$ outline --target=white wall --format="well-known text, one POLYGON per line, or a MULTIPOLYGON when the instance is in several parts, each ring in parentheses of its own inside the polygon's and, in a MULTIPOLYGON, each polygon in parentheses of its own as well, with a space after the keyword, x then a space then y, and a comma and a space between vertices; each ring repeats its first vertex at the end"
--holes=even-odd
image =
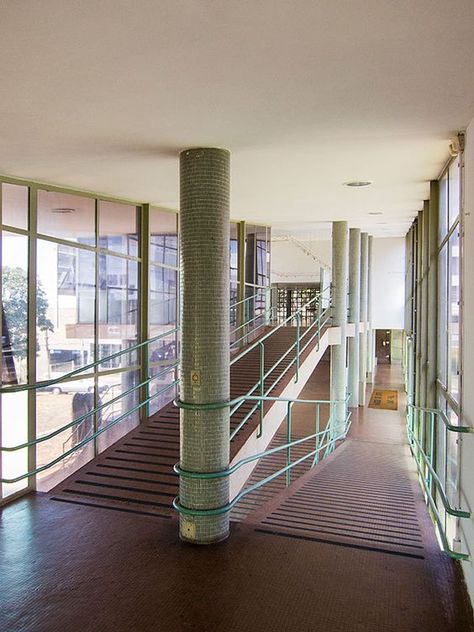
POLYGON ((373 243, 372 280, 372 328, 377 329, 404 329, 405 279, 405 237, 396 238, 374 238, 373 243))
MULTIPOLYGON (((399 238, 375 238, 373 242, 373 328, 404 329, 404 307, 405 295, 404 291, 405 271, 405 240, 403 236, 399 238)), ((286 241, 277 241, 272 243, 272 283, 292 283, 319 282, 319 263, 303 252, 296 244, 286 241)), ((331 266, 331 240, 301 242, 327 265, 331 266)))
MULTIPOLYGON (((474 120, 468 128, 466 136, 465 168, 464 223, 464 268, 462 281, 464 302, 463 309, 462 338, 462 360, 463 364, 462 387, 462 424, 474 427, 474 310, 474 120)), ((474 433, 462 437, 461 444, 461 471, 460 475, 461 497, 462 506, 474 513, 474 433)), ((472 519, 461 519, 461 530, 462 548, 470 553, 471 561, 462 562, 462 566, 472 601, 474 604, 474 523, 472 519)))
MULTIPOLYGON (((294 243, 289 241, 274 241, 271 246, 272 250, 271 265, 271 283, 312 283, 320 281, 320 270, 321 264, 306 253, 294 243)), ((304 246, 308 248, 320 259, 328 266, 331 266, 331 241, 304 241, 304 246)))

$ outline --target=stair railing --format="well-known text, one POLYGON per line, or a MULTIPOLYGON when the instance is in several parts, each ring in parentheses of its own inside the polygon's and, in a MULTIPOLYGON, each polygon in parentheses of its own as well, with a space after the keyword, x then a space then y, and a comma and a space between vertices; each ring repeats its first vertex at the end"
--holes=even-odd
MULTIPOLYGON (((262 451, 242 459, 225 470, 214 472, 193 472, 182 469, 178 463, 174 467, 174 471, 181 477, 200 480, 212 480, 229 477, 244 466, 251 463, 280 452, 286 452, 286 464, 261 480, 241 490, 236 496, 223 506, 207 509, 196 509, 184 507, 180 502, 178 496, 173 500, 173 506, 180 514, 195 516, 204 516, 219 515, 230 512, 243 497, 251 493, 284 474, 287 487, 291 484, 291 473, 292 469, 311 458, 311 469, 334 451, 338 443, 345 439, 350 428, 351 422, 351 411, 348 412, 341 429, 337 432, 335 414, 336 406, 342 402, 338 400, 308 400, 283 398, 264 396, 243 396, 234 400, 230 404, 242 399, 246 401, 258 401, 283 402, 287 405, 286 418, 286 442, 282 445, 262 451), (310 405, 315 407, 315 432, 297 439, 292 439, 292 411, 294 404, 310 405), (306 454, 292 461, 292 448, 314 440, 314 446, 306 454), (329 406, 329 416, 325 428, 321 430, 321 406, 329 406)), ((177 401, 177 407, 195 410, 198 405, 192 405, 177 401)), ((199 405, 200 408, 215 409, 224 407, 229 404, 199 405)), ((350 395, 343 401, 347 407, 350 395)))
MULTIPOLYGON (((178 367, 178 361, 166 365, 162 370, 131 387, 114 397, 92 408, 85 413, 56 429, 34 439, 12 446, 0 446, 0 453, 10 453, 33 447, 50 440, 67 430, 71 429, 73 433, 79 425, 105 409, 138 390, 147 387, 155 380, 164 376, 178 367)), ((34 468, 18 476, 10 478, 0 478, 0 483, 6 484, 15 483, 47 470, 60 462, 105 432, 148 404, 155 399, 179 383, 179 379, 174 379, 151 395, 144 398, 137 404, 129 408, 123 413, 94 431, 71 447, 66 449, 67 440, 63 445, 63 453, 45 464, 34 468)), ((177 333, 179 328, 173 328, 148 340, 126 348, 79 368, 69 372, 60 377, 29 384, 0 387, 0 393, 13 393, 44 389, 66 382, 105 363, 154 343, 161 339, 177 333)))
MULTIPOLYGON (((260 397, 267 395, 294 363, 299 361, 300 356, 314 339, 320 340, 321 328, 329 321, 329 310, 324 310, 303 333, 297 328, 296 341, 269 370, 265 372, 264 357, 264 342, 272 335, 272 331, 230 360, 232 365, 258 346, 260 350, 260 378, 246 395, 251 396, 259 389, 260 397), (271 373, 297 346, 296 358, 293 358, 282 374, 265 390, 265 381, 271 373), (302 342, 312 330, 313 334, 301 347, 302 342)), ((116 396, 93 407, 82 415, 46 434, 13 446, 0 446, 0 453, 11 453, 34 447, 50 440, 69 429, 74 434, 80 424, 136 391, 143 393, 153 381, 163 377, 178 368, 180 362, 176 361, 168 364, 156 374, 150 376, 116 396)), ((86 445, 114 426, 179 384, 179 376, 151 395, 144 397, 136 404, 117 417, 107 422, 67 449, 67 439, 63 444, 63 453, 46 463, 29 470, 20 475, 11 478, 1 477, 0 483, 5 484, 17 483, 49 469, 86 445)), ((0 388, 2 394, 34 391, 51 388, 59 384, 73 380, 97 367, 137 350, 145 348, 161 339, 178 333, 179 329, 175 327, 143 342, 131 346, 71 371, 59 377, 28 384, 5 386, 0 388)), ((260 406, 260 431, 263 423, 263 400, 255 403, 253 407, 231 434, 231 440, 260 406)), ((297 312, 275 328, 280 329, 297 316, 297 312)), ((238 402, 230 415, 237 411, 242 402, 238 402)), ((307 305, 317 300, 315 296, 307 305)), ((251 296, 243 300, 251 300, 251 296)), ((307 306, 303 306, 299 312, 307 306)))
POLYGON ((298 382, 301 357, 309 346, 316 340, 316 350, 319 350, 322 332, 329 322, 331 315, 330 308, 321 309, 321 297, 326 288, 301 307, 266 334, 244 349, 244 350, 231 359, 231 366, 253 351, 258 349, 259 355, 259 378, 253 386, 244 395, 245 399, 239 398, 231 408, 230 414, 231 418, 250 397, 258 393, 260 398, 252 407, 230 434, 230 439, 233 440, 237 434, 245 425, 258 408, 260 412, 260 419, 258 436, 261 435, 263 422, 265 397, 275 388, 293 366, 295 366, 295 383, 298 382), (265 343, 280 330, 285 327, 290 326, 294 322, 296 323, 295 334, 295 340, 289 347, 273 364, 269 369, 265 371, 265 343), (316 307, 311 323, 302 330, 301 325, 301 316, 311 305, 316 307), (290 355, 289 362, 280 374, 268 386, 268 379, 271 375, 290 355))
MULTIPOLYGON (((440 500, 446 514, 462 519, 472 517, 470 512, 452 507, 447 495, 444 485, 436 469, 435 452, 435 439, 437 428, 441 423, 444 427, 446 433, 468 434, 473 432, 472 427, 454 425, 450 423, 445 413, 439 410, 419 407, 408 403, 407 410, 407 432, 409 444, 417 469, 421 486, 425 496, 425 500, 431 511, 432 517, 436 525, 444 551, 451 557, 460 560, 470 559, 468 554, 454 551, 450 548, 446 532, 446 528, 441 517, 437 500, 440 500)), ((445 441, 445 450, 447 450, 448 441, 445 441)))

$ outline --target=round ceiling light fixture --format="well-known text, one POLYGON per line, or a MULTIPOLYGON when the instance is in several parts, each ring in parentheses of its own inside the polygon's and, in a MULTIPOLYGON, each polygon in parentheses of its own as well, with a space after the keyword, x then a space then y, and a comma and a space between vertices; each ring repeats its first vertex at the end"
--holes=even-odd
POLYGON ((349 181, 344 183, 345 186, 352 187, 358 187, 356 188, 362 187, 366 187, 372 184, 372 183, 373 182, 369 181, 355 180, 357 181, 349 181))
POLYGON ((369 212, 368 214, 372 216, 376 216, 383 215, 383 212, 377 211, 379 212, 369 212))
POLYGON ((67 214, 74 213, 76 209, 67 207, 60 207, 51 209, 52 214, 53 213, 60 214, 67 214))

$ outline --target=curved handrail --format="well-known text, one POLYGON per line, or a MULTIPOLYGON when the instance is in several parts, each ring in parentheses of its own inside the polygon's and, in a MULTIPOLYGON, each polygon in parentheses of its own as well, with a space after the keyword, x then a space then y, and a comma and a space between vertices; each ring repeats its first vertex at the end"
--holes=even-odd
MULTIPOLYGON (((287 455, 287 465, 240 492, 230 501, 223 506, 207 509, 201 509, 187 508, 180 504, 179 497, 174 498, 173 506, 178 512, 185 515, 200 516, 220 515, 228 512, 245 496, 285 473, 290 472, 292 468, 313 456, 313 466, 319 462, 319 455, 324 449, 324 457, 331 453, 336 443, 346 437, 351 424, 350 420, 351 412, 346 415, 343 430, 336 435, 330 437, 329 430, 332 421, 330 417, 324 430, 319 430, 319 415, 316 416, 316 431, 299 439, 291 440, 291 410, 294 403, 314 404, 318 407, 322 404, 329 404, 333 406, 338 403, 347 403, 348 399, 342 400, 303 400, 273 397, 249 397, 241 396, 245 399, 280 401, 287 404, 287 435, 290 439, 284 444, 246 457, 224 470, 213 472, 195 472, 184 470, 177 463, 174 467, 174 471, 182 477, 203 480, 212 480, 230 476, 243 466, 272 454, 285 450, 287 455), (304 443, 312 439, 316 441, 315 449, 291 462, 291 448, 304 443)), ((287 477, 287 484, 291 483, 291 477, 287 477)))
POLYGON ((471 512, 465 510, 452 508, 442 482, 433 464, 434 450, 435 419, 441 419, 447 431, 458 433, 469 433, 473 430, 467 426, 457 426, 450 424, 449 420, 443 411, 437 409, 420 407, 409 403, 407 407, 407 431, 408 441, 416 466, 427 503, 431 509, 433 518, 437 526, 443 549, 450 557, 460 560, 469 560, 469 554, 453 551, 450 546, 447 538, 446 531, 440 516, 438 506, 433 494, 433 483, 447 515, 458 518, 471 518, 471 512), (430 430, 430 447, 428 455, 424 448, 425 425, 426 421, 425 416, 429 416, 430 430), (415 420, 417 428, 415 433, 415 420), (419 433, 419 438, 415 435, 419 433))
POLYGON ((470 433, 474 433, 474 428, 467 426, 459 426, 451 424, 448 419, 446 415, 443 411, 437 409, 427 408, 420 407, 410 403, 406 407, 422 413, 429 413, 438 416, 449 431, 466 434, 470 433))

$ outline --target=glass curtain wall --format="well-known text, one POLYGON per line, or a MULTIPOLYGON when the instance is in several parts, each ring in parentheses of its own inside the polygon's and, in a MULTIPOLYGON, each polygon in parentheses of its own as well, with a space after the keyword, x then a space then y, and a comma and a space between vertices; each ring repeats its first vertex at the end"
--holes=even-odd
MULTIPOLYGON (((30 448, 0 453, 0 469, 3 478, 14 478, 59 459, 55 465, 19 482, 0 485, 0 501, 29 489, 48 490, 116 441, 139 423, 140 418, 152 414, 175 397, 175 388, 165 389, 178 377, 179 337, 176 331, 139 350, 125 352, 129 347, 177 328, 179 309, 178 214, 167 210, 6 178, 0 179, 2 331, 2 386, 20 386, 55 379, 94 363, 98 364, 60 383, 16 393, 5 393, 0 396, 0 435, 2 447, 9 447, 46 437, 66 424, 70 427, 30 448), (127 415, 147 395, 154 398, 148 405, 127 415), (148 387, 133 388, 149 377, 148 387), (126 353, 103 362, 104 358, 122 351, 126 353), (86 441, 95 432, 101 432, 93 441, 86 441)), ((245 313, 231 306, 231 329, 250 319, 252 329, 267 322, 269 303, 270 261, 270 228, 240 223, 231 223, 230 242, 230 305, 247 296, 245 313)), ((237 329, 234 339, 243 333, 237 329)))
POLYGON ((245 249, 244 253, 245 269, 245 308, 245 321, 251 321, 251 330, 267 323, 269 318, 270 298, 269 288, 270 282, 270 248, 271 236, 269 227, 245 224, 245 249))
MULTIPOLYGON (((422 306, 423 283, 426 275, 422 267, 423 249, 428 247, 419 215, 407 236, 407 269, 406 276, 407 286, 405 319, 406 342, 405 361, 408 401, 424 408, 434 406, 445 414, 451 425, 460 425, 461 363, 461 288, 460 284, 461 252, 460 226, 462 195, 462 154, 452 160, 439 179, 437 188, 438 194, 433 207, 437 213, 438 236, 432 254, 438 258, 436 262, 437 284, 436 300, 427 303, 436 305, 437 327, 436 340, 428 339, 426 345, 437 343, 435 401, 427 404, 427 395, 423 391, 423 372, 426 368, 424 357, 422 330, 431 315, 423 313, 422 306)), ((442 422, 437 422, 435 429, 432 448, 429 443, 428 431, 425 427, 424 447, 427 452, 434 450, 434 466, 451 506, 456 508, 460 507, 459 488, 459 437, 457 433, 448 431, 442 422)), ((434 498, 450 545, 455 547, 457 537, 458 519, 446 513, 439 492, 434 488, 434 498)))
MULTIPOLYGON (((154 338, 176 328, 178 319, 178 276, 179 262, 177 214, 168 211, 150 207, 149 222, 150 227, 149 244, 149 307, 148 334, 149 338, 154 338)), ((177 332, 159 339, 149 345, 148 358, 150 373, 154 378, 149 387, 150 396, 155 396, 150 403, 149 412, 151 415, 176 397, 176 388, 171 388, 164 390, 166 386, 175 380, 177 376, 177 368, 171 368, 176 364, 179 354, 177 332)))
MULTIPOLYGON (((122 202, 4 179, 0 184, 1 198, 2 386, 29 384, 60 377, 175 327, 177 320, 178 269, 177 248, 177 215, 122 202), (150 287, 148 302, 139 293, 143 254, 150 287), (151 233, 144 249, 141 234, 142 215, 146 212, 151 233), (145 321, 149 328, 140 327, 145 321)), ((1 399, 0 433, 2 446, 7 447, 45 436, 78 418, 81 422, 32 448, 2 454, 0 465, 3 478, 13 478, 60 457, 97 431, 104 430, 96 439, 85 444, 52 467, 29 479, 2 485, 1 498, 9 497, 30 487, 43 491, 48 490, 124 435, 139 422, 140 411, 126 413, 140 403, 140 389, 133 389, 143 378, 143 354, 134 350, 102 363, 62 383, 26 392, 2 394, 1 399), (119 424, 112 423, 124 414, 119 424), (89 412, 99 406, 98 413, 89 412)), ((168 377, 159 370, 177 356, 177 340, 175 335, 150 346, 149 355, 150 375, 158 375, 149 385, 150 394, 175 377, 175 368, 168 377)), ((154 399, 154 411, 174 396, 170 388, 163 398, 154 399)))
MULTIPOLYGON (((460 341, 460 229, 462 154, 453 160, 439 181, 439 239, 438 268, 438 349, 437 372, 437 407, 446 414, 451 424, 460 425, 460 360, 461 356, 460 341)), ((460 503, 459 492, 459 451, 458 436, 454 433, 446 432, 444 427, 439 426, 437 434, 437 453, 438 463, 437 470, 444 485, 449 500, 453 507, 458 507, 460 503)), ((456 539, 457 529, 457 519, 444 513, 446 532, 451 542, 456 539)))

